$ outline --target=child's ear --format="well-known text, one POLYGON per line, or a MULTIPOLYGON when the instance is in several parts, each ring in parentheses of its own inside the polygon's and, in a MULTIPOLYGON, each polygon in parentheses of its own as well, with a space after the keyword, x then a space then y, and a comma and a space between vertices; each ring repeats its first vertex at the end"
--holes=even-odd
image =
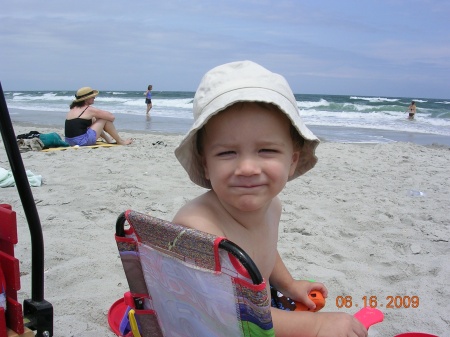
POLYGON ((201 161, 205 176, 206 179, 209 180, 210 180, 209 175, 208 169, 206 163, 205 157, 203 156, 202 155, 201 161))
POLYGON ((289 173, 289 177, 290 177, 294 174, 297 167, 298 162, 300 157, 300 152, 298 149, 297 151, 293 151, 292 156, 290 168, 289 173))

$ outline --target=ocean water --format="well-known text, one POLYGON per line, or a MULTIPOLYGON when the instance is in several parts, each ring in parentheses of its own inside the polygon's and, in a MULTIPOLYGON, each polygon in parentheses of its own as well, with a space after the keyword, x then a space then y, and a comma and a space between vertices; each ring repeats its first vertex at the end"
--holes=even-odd
MULTIPOLYGON (((411 97, 383 97, 332 95, 311 95, 297 94, 296 99, 303 120, 314 133, 321 138, 331 141, 344 142, 379 143, 397 141, 409 141, 426 144, 437 143, 450 145, 450 99, 434 99, 411 97), (412 100, 416 101, 417 109, 416 119, 412 121, 407 119, 407 109, 412 100)), ((145 115, 146 109, 144 91, 101 91, 95 102, 96 107, 112 112, 116 115, 116 125, 119 130, 129 130, 174 133, 185 133, 193 122, 192 109, 194 92, 161 91, 152 91, 153 108, 149 119, 145 115)), ((8 91, 5 95, 12 121, 17 121, 40 125, 63 126, 65 115, 74 96, 74 92, 68 91, 8 91)))

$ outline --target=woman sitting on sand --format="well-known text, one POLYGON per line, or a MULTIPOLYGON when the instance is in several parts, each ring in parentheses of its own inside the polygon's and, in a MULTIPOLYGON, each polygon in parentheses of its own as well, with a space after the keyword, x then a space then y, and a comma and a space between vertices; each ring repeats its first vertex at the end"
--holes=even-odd
POLYGON ((131 139, 123 140, 119 135, 114 125, 115 116, 110 112, 95 108, 92 105, 99 92, 88 87, 84 87, 79 89, 75 95, 76 99, 71 103, 70 108, 65 121, 65 140, 72 146, 76 145, 85 146, 94 145, 99 137, 103 138, 109 143, 116 142, 121 145, 127 145, 132 143, 131 139))

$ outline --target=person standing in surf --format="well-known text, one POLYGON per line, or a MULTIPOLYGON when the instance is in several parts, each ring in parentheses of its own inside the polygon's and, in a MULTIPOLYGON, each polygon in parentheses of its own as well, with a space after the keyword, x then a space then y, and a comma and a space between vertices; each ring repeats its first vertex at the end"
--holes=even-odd
POLYGON ((408 110, 409 114, 408 119, 413 120, 415 116, 416 112, 416 108, 415 101, 412 101, 409 107, 408 106, 408 110))
POLYGON ((149 115, 152 108, 152 97, 151 95, 152 85, 148 85, 148 89, 144 94, 146 97, 145 103, 147 104, 147 108, 146 115, 149 115))

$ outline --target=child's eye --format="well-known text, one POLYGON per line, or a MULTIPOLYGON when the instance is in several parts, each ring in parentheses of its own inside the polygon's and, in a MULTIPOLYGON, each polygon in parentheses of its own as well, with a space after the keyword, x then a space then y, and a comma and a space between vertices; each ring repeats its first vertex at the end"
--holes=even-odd
POLYGON ((265 148, 265 149, 258 150, 260 151, 258 152, 265 153, 277 153, 278 151, 274 149, 265 148))
POLYGON ((236 154, 235 153, 234 151, 223 151, 221 152, 220 152, 216 155, 219 156, 224 156, 236 154))

